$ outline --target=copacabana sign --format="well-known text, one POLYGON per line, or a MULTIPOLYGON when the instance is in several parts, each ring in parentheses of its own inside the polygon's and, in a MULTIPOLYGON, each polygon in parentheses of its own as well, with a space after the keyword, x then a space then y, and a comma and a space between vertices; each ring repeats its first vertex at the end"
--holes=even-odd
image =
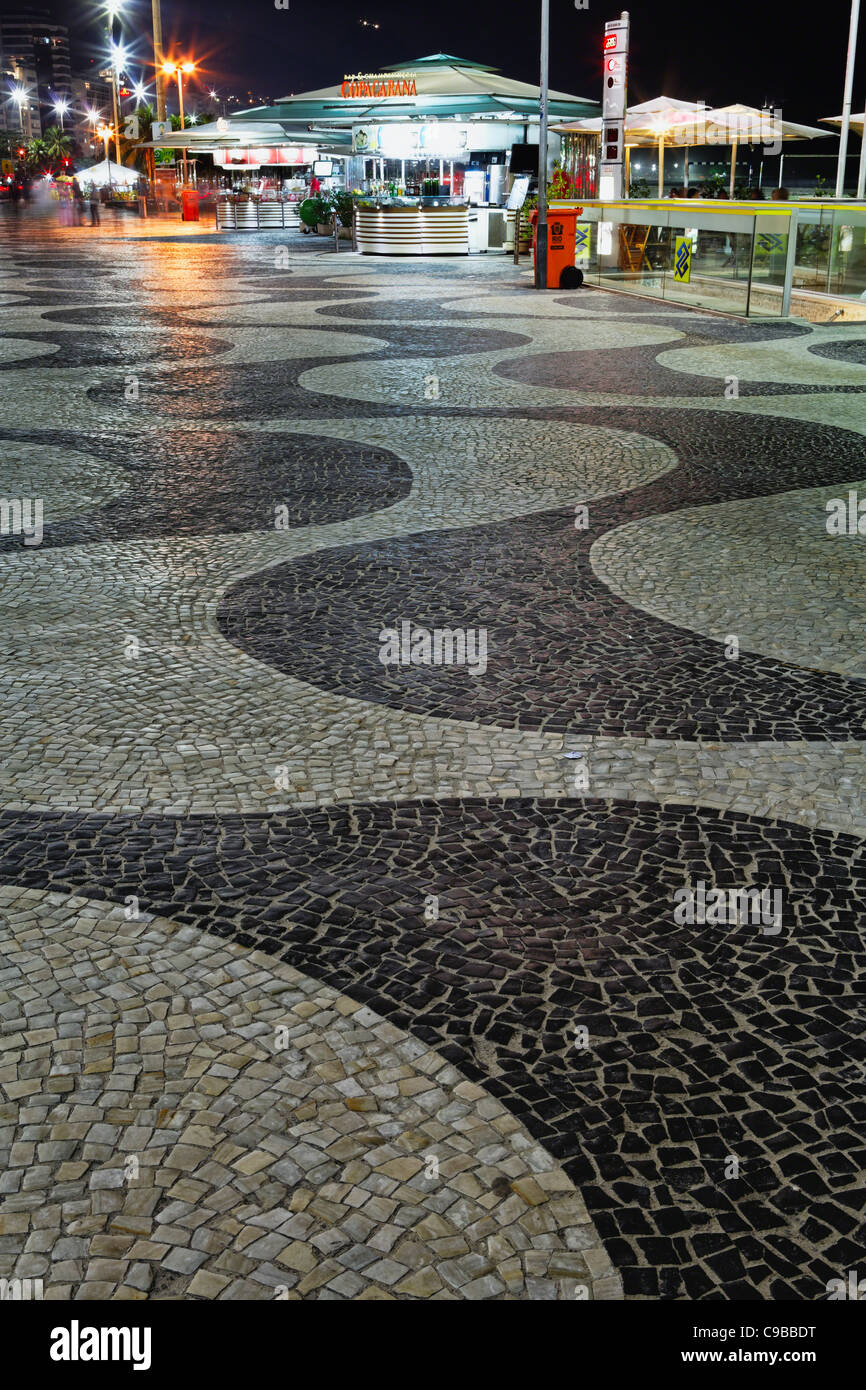
POLYGON ((397 77, 392 74, 356 74, 345 77, 341 85, 341 96, 348 99, 417 96, 416 78, 414 74, 407 73, 397 77))

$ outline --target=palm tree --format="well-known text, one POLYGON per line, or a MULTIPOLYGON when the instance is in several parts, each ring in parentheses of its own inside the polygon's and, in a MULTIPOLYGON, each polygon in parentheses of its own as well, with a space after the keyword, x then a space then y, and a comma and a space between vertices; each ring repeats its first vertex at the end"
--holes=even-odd
POLYGON ((72 143, 70 135, 56 126, 50 126, 44 133, 43 141, 48 159, 53 164, 62 164, 63 159, 67 156, 71 148, 72 143))
POLYGON ((35 137, 27 144, 25 157, 27 166, 31 168, 44 168, 49 161, 46 141, 40 137, 35 137))

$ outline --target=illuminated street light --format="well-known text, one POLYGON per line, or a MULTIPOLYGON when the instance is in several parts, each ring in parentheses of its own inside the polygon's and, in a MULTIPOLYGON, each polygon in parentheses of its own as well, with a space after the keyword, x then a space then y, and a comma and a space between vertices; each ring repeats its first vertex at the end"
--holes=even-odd
POLYGON ((111 65, 116 75, 119 76, 126 71, 129 60, 129 54, 127 49, 123 44, 112 41, 110 46, 111 52, 111 65))
POLYGON ((19 127, 23 136, 28 139, 32 137, 32 128, 30 118, 30 105, 29 92, 23 84, 15 84, 11 89, 10 100, 16 103, 18 110, 18 117, 19 127))
POLYGON ((61 131, 64 129, 64 117, 69 109, 69 103, 67 99, 61 97, 57 99, 53 105, 54 110, 59 119, 61 131))
MULTIPOLYGON (((188 75, 195 71, 196 64, 188 60, 181 63, 168 61, 164 62, 161 69, 164 74, 176 77, 178 88, 180 125, 181 131, 185 130, 185 123, 183 103, 183 73, 188 75)), ((187 180, 187 155, 186 146, 182 150, 182 181, 185 186, 187 180)))

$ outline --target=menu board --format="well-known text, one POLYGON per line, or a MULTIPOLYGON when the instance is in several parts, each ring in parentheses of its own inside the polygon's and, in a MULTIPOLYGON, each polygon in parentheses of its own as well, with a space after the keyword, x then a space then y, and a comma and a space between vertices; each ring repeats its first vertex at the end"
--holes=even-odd
POLYGON ((506 206, 508 210, 517 210, 522 208, 528 194, 529 184, 530 180, 528 175, 520 175, 515 177, 508 199, 506 206))

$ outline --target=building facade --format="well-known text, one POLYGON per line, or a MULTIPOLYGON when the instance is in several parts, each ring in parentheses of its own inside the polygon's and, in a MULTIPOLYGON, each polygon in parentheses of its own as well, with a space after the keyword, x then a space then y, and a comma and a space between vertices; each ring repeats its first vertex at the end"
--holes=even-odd
POLYGON ((49 10, 0 1, 0 79, 3 85, 3 128, 20 132, 26 140, 40 135, 47 126, 57 122, 53 104, 59 99, 72 100, 72 80, 68 29, 55 21, 49 10))

